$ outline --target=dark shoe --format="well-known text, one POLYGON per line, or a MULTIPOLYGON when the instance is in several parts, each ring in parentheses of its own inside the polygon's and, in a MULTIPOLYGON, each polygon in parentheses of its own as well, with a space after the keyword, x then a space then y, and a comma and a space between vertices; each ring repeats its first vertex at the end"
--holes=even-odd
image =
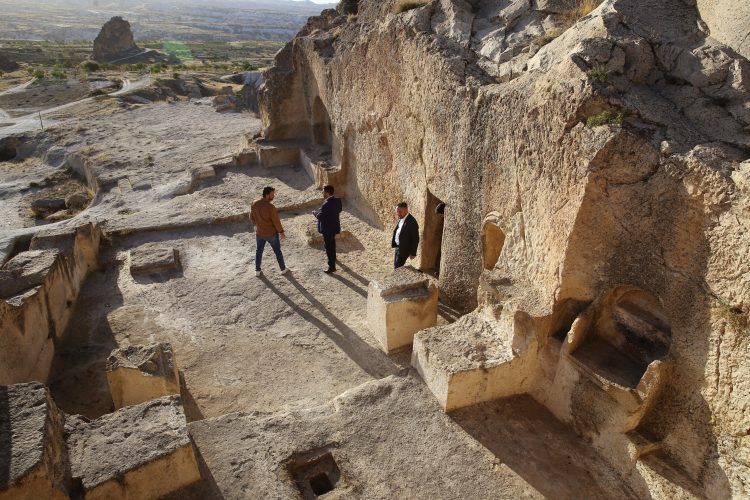
POLYGON ((336 269, 334 268, 330 268, 324 271, 326 274, 330 274, 336 272, 336 269))

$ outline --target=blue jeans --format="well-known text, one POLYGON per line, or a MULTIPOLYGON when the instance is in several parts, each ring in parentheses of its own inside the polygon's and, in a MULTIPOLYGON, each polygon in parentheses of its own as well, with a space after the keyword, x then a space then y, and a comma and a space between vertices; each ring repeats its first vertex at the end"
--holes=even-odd
POLYGON ((256 235, 256 246, 257 244, 256 252, 255 265, 256 271, 261 271, 261 264, 263 252, 266 243, 269 243, 275 254, 278 263, 282 272, 285 268, 285 264, 281 248, 279 233, 270 237, 264 237, 256 235))

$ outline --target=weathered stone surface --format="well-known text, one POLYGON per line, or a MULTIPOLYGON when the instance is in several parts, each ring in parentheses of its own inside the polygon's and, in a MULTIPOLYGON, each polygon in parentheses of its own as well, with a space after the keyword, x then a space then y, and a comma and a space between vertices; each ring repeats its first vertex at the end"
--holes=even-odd
POLYGON ((65 205, 67 208, 80 209, 85 207, 89 202, 89 197, 88 193, 84 191, 79 191, 81 192, 74 193, 65 198, 65 205))
MULTIPOLYGON (((744 165, 750 152, 748 62, 719 39, 703 7, 677 0, 611 0, 566 12, 563 2, 436 2, 396 15, 388 3, 360 0, 356 24, 329 13, 314 18, 278 56, 261 93, 262 142, 327 143, 345 171, 347 199, 378 225, 388 227, 394 203, 405 199, 424 232, 432 197, 446 202, 439 281, 441 293, 453 305, 477 311, 500 339, 486 338, 512 360, 528 355, 529 376, 507 388, 528 392, 608 456, 623 471, 634 471, 627 434, 634 423, 642 434, 654 434, 663 445, 662 453, 708 496, 747 496, 748 464, 732 459, 743 446, 739 440, 719 437, 744 435, 750 426, 750 370, 737 367, 750 345, 746 332, 750 287, 745 229, 750 201, 744 165), (641 356, 664 343, 651 313, 601 315, 602 329, 591 337, 577 337, 573 324, 585 309, 624 284, 655 298, 670 326, 669 358, 641 356), (576 337, 591 340, 574 346, 576 337)), ((668 490, 669 477, 642 472, 631 483, 642 497, 668 490)), ((482 343, 483 333, 452 334, 475 348, 482 343)), ((445 341, 447 361, 466 360, 457 353, 445 341)), ((473 381, 478 395, 485 377, 473 381)))
POLYGON ((514 351, 509 339, 494 323, 472 313, 452 324, 428 329, 420 332, 415 336, 412 354, 412 363, 446 412, 483 402, 527 392, 530 388, 535 367, 533 357, 527 353, 514 351))
POLYGON ((86 225, 77 229, 40 232, 31 240, 30 251, 20 253, 6 264, 5 268, 0 270, 0 287, 5 287, 4 292, 13 296, 6 300, 0 300, 0 385, 31 381, 47 381, 54 353, 54 338, 61 339, 72 315, 80 287, 90 271, 97 268, 100 231, 96 226, 86 225))
POLYGON ((0 499, 26 499, 30 500, 42 498, 63 499, 68 497, 66 490, 66 457, 63 432, 63 415, 56 407, 46 387, 39 383, 28 383, 0 387, 0 478, 0 499))
POLYGON ((66 207, 66 201, 62 198, 43 198, 33 201, 31 204, 31 208, 35 215, 42 217, 63 209, 66 207))
POLYGON ((62 256, 58 250, 35 250, 20 253, 10 260, 6 264, 0 271, 0 297, 7 298, 26 290, 42 285, 47 276, 62 256))
POLYGON ((200 476, 196 462, 192 444, 186 428, 186 421, 179 396, 169 396, 134 406, 129 406, 90 422, 80 417, 70 417, 65 425, 72 478, 81 481, 85 497, 94 499, 113 498, 131 498, 156 499, 199 480, 200 476))
POLYGON ((711 36, 728 45, 747 58, 750 58, 750 10, 750 4, 741 0, 698 0, 697 5, 702 19, 708 26, 711 36))
POLYGON ((565 497, 610 498, 631 498, 636 496, 605 461, 531 398, 510 401, 449 417, 444 414, 421 382, 412 374, 404 377, 393 376, 367 383, 346 392, 327 404, 306 409, 265 414, 231 414, 190 424, 190 431, 223 497, 228 498, 300 498, 310 485, 310 478, 322 473, 334 489, 324 497, 386 499, 396 496, 407 498, 472 498, 476 499, 565 497))
POLYGON ((434 280, 410 266, 406 266, 396 270, 382 279, 371 281, 368 288, 367 312, 369 325, 384 350, 389 353, 411 345, 415 332, 433 326, 437 323, 438 289, 434 280))
POLYGON ((131 346, 117 349, 112 352, 107 360, 107 379, 115 408, 133 405, 161 397, 180 393, 180 386, 178 370, 171 345, 167 343, 157 343, 144 346, 131 346))
POLYGON ((130 270, 133 275, 145 273, 162 271, 172 269, 179 267, 179 256, 178 252, 175 248, 156 245, 145 245, 130 251, 130 270))

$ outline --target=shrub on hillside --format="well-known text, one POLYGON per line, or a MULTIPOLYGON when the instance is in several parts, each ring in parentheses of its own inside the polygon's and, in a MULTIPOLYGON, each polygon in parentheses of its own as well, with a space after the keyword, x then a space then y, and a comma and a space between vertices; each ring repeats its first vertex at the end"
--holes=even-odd
POLYGON ((85 71, 90 73, 100 71, 100 66, 97 62, 89 60, 90 61, 86 61, 81 64, 81 68, 85 71))
POLYGON ((394 5, 393 9, 394 13, 402 13, 416 8, 421 7, 429 3, 429 0, 398 0, 394 5))

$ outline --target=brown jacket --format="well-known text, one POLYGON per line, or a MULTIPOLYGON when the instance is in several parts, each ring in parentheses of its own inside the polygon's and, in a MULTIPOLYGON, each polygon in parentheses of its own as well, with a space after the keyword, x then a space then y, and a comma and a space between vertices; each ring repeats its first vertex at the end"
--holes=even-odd
POLYGON ((250 218, 256 225, 256 232, 257 236, 266 237, 270 237, 274 236, 278 233, 284 233, 276 207, 271 202, 261 198, 253 203, 251 207, 250 218))

